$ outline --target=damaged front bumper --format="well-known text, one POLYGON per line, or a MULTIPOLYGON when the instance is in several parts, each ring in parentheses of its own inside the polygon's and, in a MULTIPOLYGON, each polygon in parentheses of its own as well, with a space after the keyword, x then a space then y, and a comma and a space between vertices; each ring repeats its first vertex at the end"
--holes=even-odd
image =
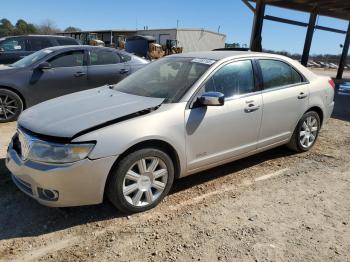
POLYGON ((77 162, 64 164, 51 164, 35 162, 30 160, 23 161, 18 152, 13 147, 13 141, 9 146, 7 154, 6 165, 12 174, 12 178, 17 187, 43 205, 55 207, 62 207, 88 205, 101 203, 103 200, 105 185, 108 175, 117 157, 117 156, 106 157, 94 160, 89 159, 85 159, 77 162))

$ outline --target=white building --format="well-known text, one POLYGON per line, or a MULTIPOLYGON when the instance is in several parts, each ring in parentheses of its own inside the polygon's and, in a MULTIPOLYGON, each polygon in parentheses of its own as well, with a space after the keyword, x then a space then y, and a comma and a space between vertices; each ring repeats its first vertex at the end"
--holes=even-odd
POLYGON ((164 45, 166 44, 166 40, 177 40, 183 48, 183 52, 200 51, 207 51, 212 50, 218 48, 225 48, 226 35, 221 33, 214 32, 203 29, 191 29, 175 28, 173 29, 158 29, 138 30, 137 33, 139 35, 149 35, 154 37, 159 44, 164 45))
POLYGON ((183 52, 198 51, 207 51, 218 48, 224 48, 225 46, 226 35, 221 33, 214 32, 203 29, 193 29, 175 28, 170 29, 158 29, 136 30, 119 29, 103 30, 82 31, 65 33, 60 33, 58 34, 69 36, 82 40, 82 34, 87 33, 96 33, 99 39, 105 42, 106 46, 110 46, 112 42, 116 46, 118 46, 118 41, 122 40, 129 36, 138 35, 144 35, 153 36, 159 44, 164 45, 166 44, 166 40, 177 40, 183 48, 183 52))

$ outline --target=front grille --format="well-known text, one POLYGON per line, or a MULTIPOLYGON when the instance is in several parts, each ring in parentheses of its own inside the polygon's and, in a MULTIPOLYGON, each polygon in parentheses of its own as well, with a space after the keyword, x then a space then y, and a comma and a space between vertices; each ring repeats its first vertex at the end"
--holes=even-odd
POLYGON ((13 175, 12 174, 12 178, 17 187, 21 189, 23 191, 31 195, 33 195, 33 193, 32 186, 28 183, 24 181, 13 175))

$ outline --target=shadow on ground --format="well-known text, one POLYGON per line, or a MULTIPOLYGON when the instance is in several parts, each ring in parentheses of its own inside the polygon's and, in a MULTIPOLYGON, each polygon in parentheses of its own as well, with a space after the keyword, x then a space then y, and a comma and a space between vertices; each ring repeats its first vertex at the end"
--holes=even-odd
MULTIPOLYGON (((9 171, 5 168, 5 159, 0 159, 0 207, 1 205, 0 222, 1 227, 0 236, 0 240, 21 237, 36 236, 69 228, 74 226, 92 222, 102 221, 114 218, 125 216, 119 212, 107 201, 100 205, 70 208, 67 209, 53 208, 46 207, 39 204, 16 188, 11 179, 9 171)), ((214 179, 228 175, 258 164, 268 160, 287 156, 292 153, 283 147, 281 147, 240 160, 215 168, 177 180, 175 182, 171 193, 179 192, 214 179)))

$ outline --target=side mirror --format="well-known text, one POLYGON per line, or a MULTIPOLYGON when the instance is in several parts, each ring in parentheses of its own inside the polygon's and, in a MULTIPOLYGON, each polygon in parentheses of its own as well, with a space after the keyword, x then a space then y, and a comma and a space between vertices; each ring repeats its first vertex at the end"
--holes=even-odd
POLYGON ((42 70, 46 70, 51 69, 51 64, 47 62, 42 62, 44 63, 40 63, 37 68, 38 69, 44 71, 42 70))
POLYGON ((220 106, 224 105, 224 103, 225 97, 223 93, 217 92, 207 92, 203 94, 199 97, 199 101, 202 105, 207 106, 220 106))

